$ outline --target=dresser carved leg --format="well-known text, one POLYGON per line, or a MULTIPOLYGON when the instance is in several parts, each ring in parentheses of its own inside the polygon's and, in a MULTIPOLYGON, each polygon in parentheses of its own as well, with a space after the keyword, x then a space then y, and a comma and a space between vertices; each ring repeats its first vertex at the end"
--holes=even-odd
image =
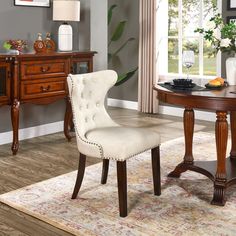
POLYGON ((227 112, 223 112, 219 111, 221 112, 216 112, 217 116, 217 119, 215 127, 216 144, 217 154, 217 169, 215 177, 214 186, 214 192, 213 199, 211 203, 214 205, 224 206, 225 204, 225 192, 227 179, 226 170, 226 151, 227 147, 228 131, 227 112))
POLYGON ((13 136, 12 151, 13 155, 16 155, 18 151, 19 147, 19 139, 18 135, 19 125, 19 112, 20 102, 16 99, 15 98, 11 107, 11 116, 13 131, 13 136))
POLYGON ((189 108, 185 108, 184 115, 184 126, 185 144, 185 150, 184 161, 177 166, 173 172, 169 173, 168 177, 179 178, 181 174, 187 170, 187 166, 192 165, 194 162, 194 160, 192 152, 193 141, 194 125, 194 113, 193 109, 189 108))
POLYGON ((232 159, 236 159, 236 111, 232 111, 230 114, 231 131, 231 136, 232 144, 231 148, 230 157, 232 159))
POLYGON ((71 137, 72 138, 70 134, 69 128, 71 124, 72 116, 72 111, 70 99, 68 96, 66 99, 66 110, 64 120, 64 134, 68 141, 71 141, 71 137))

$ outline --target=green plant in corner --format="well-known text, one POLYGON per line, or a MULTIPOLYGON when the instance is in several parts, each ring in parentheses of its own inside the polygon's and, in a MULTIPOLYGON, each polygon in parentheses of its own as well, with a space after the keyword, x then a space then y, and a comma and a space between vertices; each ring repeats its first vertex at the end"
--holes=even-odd
MULTIPOLYGON (((116 42, 122 37, 127 21, 123 21, 119 22, 115 29, 115 30, 112 35, 108 45, 108 49, 109 49, 112 43, 116 42)), ((138 69, 138 67, 133 70, 120 75, 118 75, 118 79, 116 84, 114 85, 117 86, 122 84, 125 82, 131 78, 132 78, 135 73, 138 69)), ((116 50, 113 53, 109 52, 108 53, 108 62, 110 62, 111 61, 113 57, 117 56, 130 42, 135 40, 135 38, 131 37, 130 37, 116 50)), ((110 25, 112 18, 113 14, 113 10, 118 6, 114 4, 114 5, 111 6, 108 11, 108 26, 110 25)))

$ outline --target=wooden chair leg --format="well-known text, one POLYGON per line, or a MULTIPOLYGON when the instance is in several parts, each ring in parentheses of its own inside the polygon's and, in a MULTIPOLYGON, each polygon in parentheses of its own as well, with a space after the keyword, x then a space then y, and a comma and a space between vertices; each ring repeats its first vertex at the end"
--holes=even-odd
POLYGON ((109 160, 108 159, 104 159, 103 161, 102 174, 101 180, 101 184, 106 184, 107 180, 108 173, 109 167, 109 160))
POLYGON ((161 183, 160 166, 160 150, 159 146, 155 148, 154 147, 151 151, 152 159, 152 167, 153 177, 154 191, 154 195, 160 196, 161 194, 161 183))
POLYGON ((77 177, 74 189, 72 196, 72 199, 75 199, 77 196, 81 186, 83 180, 85 168, 86 160, 86 156, 82 154, 80 154, 79 163, 77 177))
POLYGON ((120 162, 122 161, 117 161, 117 173, 118 189, 119 207, 120 217, 126 217, 127 215, 127 176, 126 165, 126 161, 120 162))

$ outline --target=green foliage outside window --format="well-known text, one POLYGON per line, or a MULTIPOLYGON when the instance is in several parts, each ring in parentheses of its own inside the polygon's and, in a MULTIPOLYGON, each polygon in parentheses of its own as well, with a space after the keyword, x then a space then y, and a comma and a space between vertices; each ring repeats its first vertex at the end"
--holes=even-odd
MULTIPOLYGON (((196 62, 194 66, 191 70, 191 74, 199 75, 199 64, 198 66, 199 58, 199 42, 198 35, 194 36, 194 29, 198 27, 199 21, 200 11, 197 9, 201 9, 200 4, 200 0, 182 0, 182 6, 181 4, 182 12, 182 28, 183 32, 182 45, 182 51, 189 50, 193 50, 195 54, 195 60, 196 62), (197 26, 190 31, 189 25, 195 25, 197 26), (187 36, 191 33, 192 38, 187 36)), ((168 73, 178 73, 179 61, 179 41, 178 34, 180 17, 179 6, 179 0, 168 0, 168 31, 168 37, 173 37, 168 39, 168 73)), ((204 75, 214 75, 216 72, 215 59, 215 50, 207 40, 204 40, 204 75)), ((217 6, 217 0, 203 0, 204 7, 203 16, 203 22, 205 22, 216 8, 217 6)), ((166 1, 166 0, 159 0, 159 2, 166 1)))

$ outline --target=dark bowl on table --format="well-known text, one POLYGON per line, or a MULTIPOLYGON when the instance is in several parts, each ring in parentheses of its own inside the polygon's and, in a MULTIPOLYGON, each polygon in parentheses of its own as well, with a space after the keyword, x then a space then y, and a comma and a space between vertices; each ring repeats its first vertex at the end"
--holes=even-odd
POLYGON ((180 86, 187 87, 191 85, 192 83, 192 79, 175 79, 174 78, 173 83, 175 86, 180 86))

